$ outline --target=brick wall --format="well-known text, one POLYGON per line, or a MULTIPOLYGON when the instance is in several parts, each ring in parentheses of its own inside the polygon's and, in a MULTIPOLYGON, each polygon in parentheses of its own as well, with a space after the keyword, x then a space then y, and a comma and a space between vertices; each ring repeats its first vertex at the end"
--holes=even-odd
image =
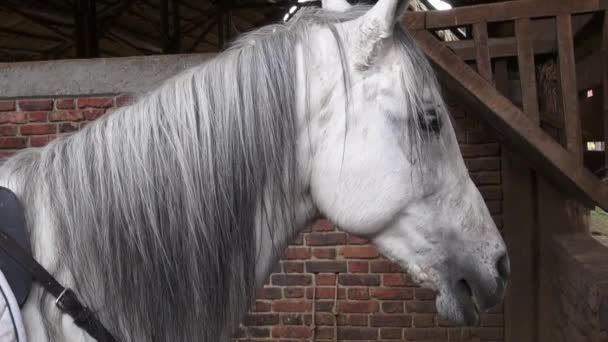
MULTIPOLYGON (((503 341, 503 316, 501 305, 483 316, 481 328, 458 328, 437 317, 432 291, 417 287, 401 269, 384 258, 364 239, 340 232, 329 222, 321 220, 300 234, 288 249, 265 286, 257 291, 257 299, 237 335, 238 341, 331 341, 336 333, 340 341, 357 340, 456 341, 503 341), (313 333, 313 311, 316 328, 313 333)), ((131 99, 128 95, 72 98, 56 98, 5 100, 0 101, 0 156, 7 156, 22 148, 44 145, 58 135, 70 133, 115 107, 125 105, 131 99)), ((462 152, 474 181, 478 186, 497 224, 501 226, 502 195, 500 165, 500 147, 488 128, 482 125, 455 101, 447 98, 462 152)))
POLYGON ((554 267, 551 272, 553 276, 553 291, 552 296, 560 299, 555 302, 555 307, 550 318, 554 325, 554 341, 559 342, 575 341, 580 342, 608 342, 608 247, 603 245, 587 234, 560 235, 552 244, 554 267))

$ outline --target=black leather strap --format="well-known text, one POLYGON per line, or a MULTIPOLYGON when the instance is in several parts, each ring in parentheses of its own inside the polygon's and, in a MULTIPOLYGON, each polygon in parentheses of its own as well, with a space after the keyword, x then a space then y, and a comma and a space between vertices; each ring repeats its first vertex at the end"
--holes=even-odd
POLYGON ((98 321, 93 312, 81 303, 77 298, 73 291, 64 287, 50 274, 12 238, 0 230, 0 247, 24 269, 30 273, 35 281, 39 282, 48 292, 56 298, 55 304, 60 310, 74 318, 74 323, 81 328, 98 341, 103 342, 117 342, 106 328, 98 321))

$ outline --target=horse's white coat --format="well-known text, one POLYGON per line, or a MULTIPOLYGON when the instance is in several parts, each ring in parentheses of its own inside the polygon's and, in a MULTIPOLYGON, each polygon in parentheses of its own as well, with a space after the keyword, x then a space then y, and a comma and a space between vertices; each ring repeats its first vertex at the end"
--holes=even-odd
MULTIPOLYGON (((425 147, 426 158, 412 157, 403 141, 405 133, 398 123, 409 119, 413 113, 402 113, 404 90, 398 75, 403 72, 391 34, 404 3, 396 0, 380 0, 370 12, 359 19, 337 25, 337 31, 347 47, 350 90, 343 87, 340 52, 329 28, 316 28, 311 31, 310 51, 300 45, 298 49, 298 121, 298 165, 300 170, 301 200, 297 204, 296 223, 301 229, 321 212, 346 232, 369 237, 385 255, 405 268, 420 282, 438 292, 438 308, 440 313, 457 322, 476 322, 478 314, 460 281, 465 280, 483 309, 496 303, 502 296, 504 284, 496 265, 506 253, 506 249, 480 194, 469 178, 449 119, 445 118, 439 138, 428 141, 425 147), (351 96, 351 108, 346 108, 345 96, 351 96), (306 99, 311 99, 309 111, 304 110, 306 99)), ((32 240, 36 258, 68 287, 74 284, 70 276, 59 267, 50 226, 54 224, 43 203, 39 203, 32 240)), ((277 257, 273 252, 275 247, 283 248, 289 241, 291 234, 280 230, 271 237, 261 214, 256 229, 258 263, 256 267, 256 280, 259 285, 268 275, 277 257)), ((23 312, 30 340, 43 341, 45 337, 37 303, 29 300, 23 312)), ((73 341, 86 341, 91 339, 66 316, 62 320, 62 332, 73 341)), ((419 89, 433 106, 438 108, 444 105, 437 89, 419 89)), ((324 5, 335 11, 346 10, 350 5, 338 0, 324 0, 324 5)), ((0 184, 19 192, 19 186, 3 174, 0 184)))

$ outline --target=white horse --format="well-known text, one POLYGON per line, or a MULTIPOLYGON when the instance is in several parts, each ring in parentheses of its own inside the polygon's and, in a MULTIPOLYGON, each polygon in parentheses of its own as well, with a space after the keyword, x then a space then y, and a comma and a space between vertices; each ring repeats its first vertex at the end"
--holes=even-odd
MULTIPOLYGON (((292 237, 322 214, 347 232, 369 238, 386 257, 402 266, 422 285, 436 290, 438 313, 457 323, 477 324, 480 312, 501 301, 509 273, 509 261, 503 241, 478 190, 469 177, 431 67, 398 23, 408 1, 380 0, 372 7, 352 7, 341 0, 326 0, 325 9, 304 10, 287 24, 264 27, 243 37, 217 58, 175 77, 147 96, 90 124, 78 133, 57 139, 44 148, 26 150, 3 162, 0 170, 1 184, 15 191, 24 205, 35 258, 65 285, 71 287, 119 341, 219 341, 228 339, 248 308, 255 286, 260 286, 292 237)), ((85 341, 91 338, 54 307, 52 299, 36 285, 22 312, 30 341, 85 341)))

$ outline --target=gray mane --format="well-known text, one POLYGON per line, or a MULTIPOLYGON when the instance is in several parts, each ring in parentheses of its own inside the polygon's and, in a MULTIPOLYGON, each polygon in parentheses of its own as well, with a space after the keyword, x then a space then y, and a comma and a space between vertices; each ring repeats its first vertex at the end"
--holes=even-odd
MULTIPOLYGON (((45 205, 52 220, 59 259, 55 272, 73 275, 74 289, 85 303, 96 310, 101 321, 121 341, 217 341, 227 337, 242 317, 253 295, 256 259, 254 227, 257 213, 266 214, 270 229, 291 229, 297 176, 296 161, 296 44, 306 45, 310 25, 331 25, 360 16, 368 8, 358 7, 346 13, 329 13, 316 9, 305 9, 288 24, 268 26, 246 35, 215 59, 175 77, 131 106, 119 109, 90 124, 75 134, 57 139, 44 148, 25 151, 3 163, 3 172, 14 175, 19 183, 19 195, 25 204, 30 227, 35 222, 40 206, 45 205)), ((399 31, 409 70, 422 72, 427 82, 432 72, 408 35, 399 31), (413 65, 412 58, 425 65, 413 65)), ((61 340, 59 318, 48 296, 43 294, 38 303, 49 319, 45 322, 50 339, 61 340)), ((419 95, 413 90, 407 94, 412 106, 421 106, 419 95)))

